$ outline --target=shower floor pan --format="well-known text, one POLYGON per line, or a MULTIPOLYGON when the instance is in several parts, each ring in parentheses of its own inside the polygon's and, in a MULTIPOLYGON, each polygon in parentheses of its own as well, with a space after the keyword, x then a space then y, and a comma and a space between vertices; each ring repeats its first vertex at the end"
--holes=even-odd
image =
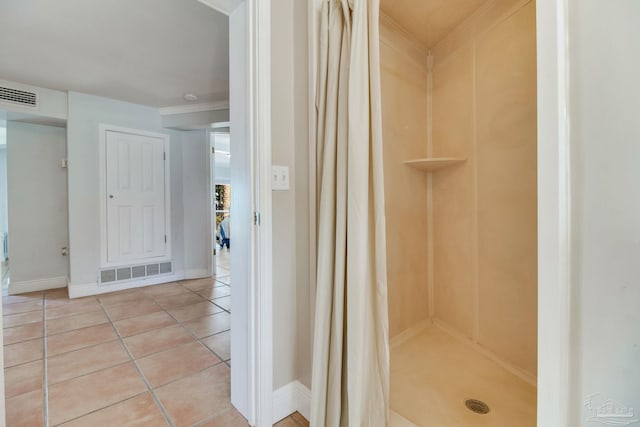
POLYGON ((413 425, 421 427, 536 427, 536 388, 477 351, 469 344, 449 334, 436 325, 428 323, 417 335, 391 346, 391 410, 400 416, 391 417, 391 427, 413 425), (469 399, 480 400, 488 405, 490 411, 485 414, 473 413, 464 403, 469 399))

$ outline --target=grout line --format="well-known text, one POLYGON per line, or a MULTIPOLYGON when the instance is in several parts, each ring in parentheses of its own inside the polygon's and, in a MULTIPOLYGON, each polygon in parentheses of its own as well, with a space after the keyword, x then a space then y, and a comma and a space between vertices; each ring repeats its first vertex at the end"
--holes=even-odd
POLYGON ((58 427, 79 419, 84 417, 98 412, 116 405, 123 403, 140 396, 147 392, 145 391, 138 393, 127 398, 121 401, 113 403, 105 407, 100 408, 92 410, 70 419, 62 422, 53 427, 58 427))
POLYGON ((105 314, 109 320, 110 324, 125 350, 132 362, 135 368, 139 374, 147 388, 153 399, 155 401, 169 426, 175 427, 164 406, 160 400, 156 395, 153 389, 144 375, 137 362, 129 350, 119 332, 113 323, 101 301, 98 301, 105 314))
POLYGON ((47 349, 46 308, 46 292, 43 292, 42 299, 43 306, 42 309, 43 323, 42 327, 43 331, 43 414, 44 426, 49 426, 49 413, 48 390, 48 353, 47 349))
MULTIPOLYGON (((165 310, 166 313, 176 321, 178 325, 182 327, 184 331, 200 344, 207 350, 216 356, 221 362, 226 364, 227 360, 226 362, 223 357, 222 357, 203 343, 202 340, 231 330, 229 329, 212 334, 205 337, 199 338, 194 334, 185 326, 172 315, 172 314, 165 310)), ((210 315, 206 315, 201 317, 206 317, 210 315)), ((199 318, 188 320, 191 321, 199 318)), ((219 313, 212 313, 215 314, 221 314, 219 313)))

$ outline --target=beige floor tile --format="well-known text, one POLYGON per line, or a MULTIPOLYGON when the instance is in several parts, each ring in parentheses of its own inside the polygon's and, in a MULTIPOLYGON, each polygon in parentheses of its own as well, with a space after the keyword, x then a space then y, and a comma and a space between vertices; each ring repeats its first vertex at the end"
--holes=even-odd
POLYGON ((222 312, 183 323, 184 326, 193 333, 196 337, 201 338, 216 334, 230 329, 230 317, 228 313, 222 312))
POLYGON ((126 304, 131 304, 138 303, 147 299, 142 290, 138 289, 133 289, 129 290, 121 291, 99 295, 98 297, 101 303, 105 306, 112 306, 126 304))
POLYGON ((201 340, 208 347, 217 355, 225 361, 229 360, 231 358, 230 351, 230 343, 231 331, 225 331, 201 340))
POLYGON ((111 320, 116 321, 162 311, 162 308, 150 300, 144 299, 133 303, 129 303, 109 306, 105 308, 111 320))
POLYGON ((225 296, 227 297, 218 298, 214 300, 214 303, 219 306, 228 311, 231 311, 231 296, 225 296))
POLYGON ((137 360, 138 365, 149 383, 154 388, 195 373, 221 362, 216 356, 198 342, 186 344, 137 360))
POLYGON ((64 298, 69 299, 68 294, 68 289, 65 287, 61 288, 47 290, 43 292, 45 297, 45 299, 49 300, 58 299, 62 299, 64 298))
POLYGON ((58 308, 64 306, 80 306, 84 305, 88 303, 97 301, 96 296, 91 296, 69 299, 66 293, 66 288, 63 293, 53 295, 45 294, 45 307, 48 309, 53 309, 58 308))
POLYGON ((29 324, 43 322, 43 316, 41 311, 33 311, 29 312, 3 316, 3 328, 7 328, 29 324))
POLYGON ((167 426, 166 421, 160 410, 149 393, 145 393, 137 396, 66 423, 61 425, 65 427, 111 427, 115 426, 120 427, 143 427, 141 426, 154 427, 167 426))
POLYGON ((148 355, 169 349, 177 346, 196 341, 179 325, 175 325, 166 328, 158 329, 141 334, 129 337, 123 340, 134 358, 138 359, 148 355))
POLYGON ((175 324, 176 322, 173 318, 163 311, 126 319, 115 322, 114 323, 120 334, 124 337, 136 335, 147 331, 161 328, 175 324))
POLYGON ((4 345, 7 345, 16 343, 41 337, 43 337, 43 323, 34 323, 21 326, 11 328, 7 328, 3 330, 3 335, 4 345))
POLYGON ((42 388, 31 392, 7 399, 6 402, 6 423, 7 427, 26 427, 43 426, 43 410, 44 394, 42 388))
POLYGON ((3 315, 8 315, 21 313, 35 311, 41 311, 43 306, 43 301, 40 297, 31 301, 21 302, 10 304, 3 304, 3 315))
POLYGON ((42 359, 43 355, 43 349, 44 343, 42 338, 4 346, 4 364, 5 368, 28 362, 42 359))
POLYGON ((30 293, 18 295, 7 295, 2 297, 3 304, 9 304, 20 303, 31 302, 37 300, 42 300, 43 294, 42 292, 33 292, 35 293, 30 293))
POLYGON ((309 427, 309 421, 305 418, 298 412, 296 412, 290 416, 290 418, 297 422, 300 426, 301 427, 309 427))
POLYGON ((175 308, 194 304, 200 302, 206 301, 205 299, 198 295, 189 291, 186 291, 190 293, 184 294, 164 296, 155 298, 155 302, 159 305, 165 309, 175 308))
POLYGON ((229 369, 225 364, 220 364, 197 374, 169 384, 156 390, 156 395, 162 403, 176 427, 191 426, 199 422, 209 419, 215 414, 219 414, 232 409, 230 401, 230 380, 229 369))
POLYGON ((91 312, 102 311, 101 307, 96 299, 91 299, 81 302, 74 302, 62 305, 52 308, 47 307, 45 315, 47 320, 49 320, 91 312))
POLYGON ((41 390, 43 386, 43 361, 40 360, 4 369, 5 379, 5 391, 6 397, 12 397, 31 392, 37 390, 41 390))
POLYGON ((200 301, 202 302, 181 307, 168 309, 167 312, 180 322, 196 319, 208 315, 218 313, 224 311, 208 301, 200 301))
POLYGON ((111 341, 106 343, 101 344, 62 354, 58 356, 50 357, 47 362, 48 366, 48 381, 49 385, 75 378, 79 376, 94 372, 121 364, 129 361, 130 359, 123 346, 119 341, 111 341))
POLYGON ((51 335, 92 326, 103 324, 108 322, 108 319, 102 310, 82 314, 58 318, 57 319, 47 320, 46 325, 46 331, 47 335, 51 335))
POLYGON ((220 414, 219 414, 208 420, 202 423, 198 424, 198 427, 247 427, 249 426, 247 422, 238 411, 232 408, 220 414))
POLYGON ((215 282, 215 278, 204 278, 200 279, 190 280, 179 282, 186 288, 194 291, 211 286, 214 286, 215 282))
POLYGON ((102 343, 118 339, 115 332, 110 324, 102 324, 59 334, 51 336, 47 338, 47 349, 49 357, 102 343))
POLYGON ((191 292, 175 281, 170 283, 149 286, 142 289, 145 295, 148 297, 154 298, 172 295, 183 294, 191 292))
POLYGON ((225 297, 231 295, 231 288, 225 284, 220 286, 214 287, 207 289, 203 289, 196 291, 199 295, 207 299, 215 299, 225 297))
POLYGON ((296 423, 291 417, 287 417, 274 424, 274 427, 300 427, 298 423, 296 423))
POLYGON ((124 400, 146 391, 146 387, 132 363, 128 363, 49 386, 49 416, 51 425, 56 425, 73 419, 124 400))

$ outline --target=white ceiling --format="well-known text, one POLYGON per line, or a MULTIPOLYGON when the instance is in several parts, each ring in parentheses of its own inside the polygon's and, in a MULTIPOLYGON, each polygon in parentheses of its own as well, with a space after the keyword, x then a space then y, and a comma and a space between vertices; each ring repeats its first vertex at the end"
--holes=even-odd
POLYGON ((0 79, 4 79, 64 91, 69 90, 97 95, 157 107, 188 104, 183 98, 184 93, 195 93, 199 98, 198 102, 222 101, 228 99, 228 17, 194 0, 0 0, 0 79))
POLYGON ((435 45, 488 0, 381 0, 380 4, 381 10, 410 33, 427 48, 431 48, 435 45))

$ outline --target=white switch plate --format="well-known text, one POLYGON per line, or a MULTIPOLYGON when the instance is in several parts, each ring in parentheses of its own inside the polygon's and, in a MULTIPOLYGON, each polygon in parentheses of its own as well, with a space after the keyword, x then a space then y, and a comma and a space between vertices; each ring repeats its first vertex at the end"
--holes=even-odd
POLYGON ((277 191, 289 190, 289 166, 282 166, 272 165, 272 190, 277 191))

